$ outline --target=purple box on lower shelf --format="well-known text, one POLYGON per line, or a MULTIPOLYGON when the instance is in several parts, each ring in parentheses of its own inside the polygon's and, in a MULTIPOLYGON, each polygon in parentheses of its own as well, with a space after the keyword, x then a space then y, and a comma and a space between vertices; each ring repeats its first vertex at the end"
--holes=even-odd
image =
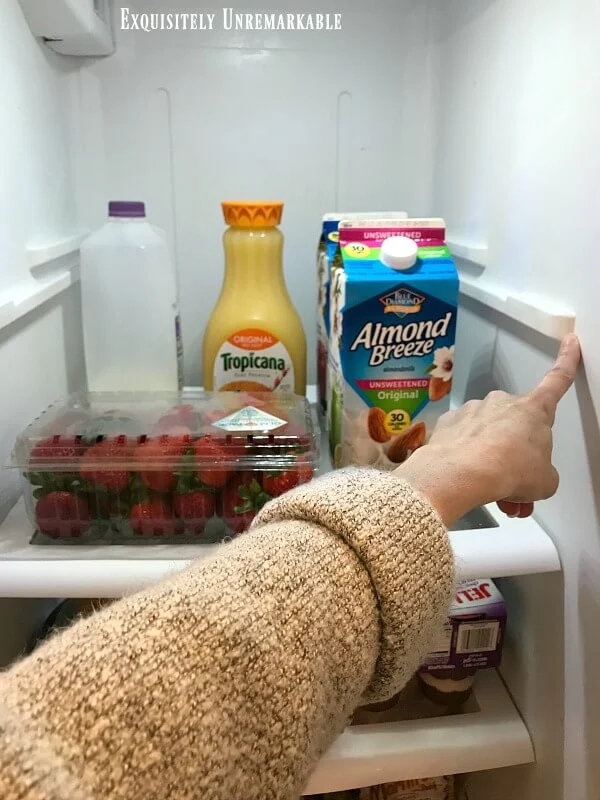
POLYGON ((478 579, 459 584, 444 629, 434 647, 420 669, 420 673, 434 673, 439 674, 445 671, 494 668, 500 665, 506 624, 506 607, 501 593, 490 579, 478 579))

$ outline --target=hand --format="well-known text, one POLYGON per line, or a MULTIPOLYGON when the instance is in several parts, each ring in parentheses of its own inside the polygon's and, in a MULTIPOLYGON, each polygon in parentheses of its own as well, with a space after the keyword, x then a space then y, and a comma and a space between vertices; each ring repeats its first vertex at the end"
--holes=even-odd
POLYGON ((557 490, 559 477, 551 462, 552 448, 552 428, 558 403, 573 383, 580 358, 579 344, 576 335, 570 334, 563 340, 556 362, 537 387, 524 396, 515 396, 499 391, 492 392, 483 400, 472 400, 457 410, 443 415, 438 422, 428 444, 415 452, 396 472, 427 496, 440 513, 446 524, 450 524, 475 507, 496 501, 501 509, 510 516, 527 516, 532 513, 534 501, 551 497, 557 490))

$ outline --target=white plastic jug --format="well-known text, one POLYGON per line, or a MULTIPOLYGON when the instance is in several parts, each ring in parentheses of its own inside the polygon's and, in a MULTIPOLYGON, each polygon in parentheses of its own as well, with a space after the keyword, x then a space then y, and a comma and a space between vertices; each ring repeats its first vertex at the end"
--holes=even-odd
POLYGON ((109 221, 83 243, 81 250, 81 274, 84 344, 89 391, 177 391, 183 385, 181 336, 176 275, 169 254, 165 237, 146 221, 145 204, 138 202, 109 202, 109 221))

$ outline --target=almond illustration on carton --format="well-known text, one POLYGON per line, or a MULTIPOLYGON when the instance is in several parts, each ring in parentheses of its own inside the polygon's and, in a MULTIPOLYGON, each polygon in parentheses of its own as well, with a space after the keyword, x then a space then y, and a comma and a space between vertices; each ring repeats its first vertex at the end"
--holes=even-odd
POLYGON ((387 443, 391 438, 391 436, 385 428, 385 422, 386 414, 381 408, 373 407, 369 410, 367 423, 369 435, 373 441, 380 443, 387 443))
POLYGON ((429 384, 429 397, 430 401, 435 402, 439 401, 449 394, 452 386, 452 379, 447 380, 437 377, 431 377, 429 384))
POLYGON ((387 456, 389 460, 396 464, 401 464, 416 450, 425 445, 426 431, 426 426, 424 422, 418 422, 408 428, 393 440, 387 452, 387 456))

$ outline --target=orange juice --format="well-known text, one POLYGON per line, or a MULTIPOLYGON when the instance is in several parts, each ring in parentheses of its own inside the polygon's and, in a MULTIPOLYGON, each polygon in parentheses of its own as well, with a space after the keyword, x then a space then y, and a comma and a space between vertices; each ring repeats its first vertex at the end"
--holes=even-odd
POLYGON ((283 202, 224 202, 222 206, 225 220, 229 227, 224 233, 225 275, 220 296, 206 328, 203 349, 205 390, 236 391, 289 391, 304 396, 306 389, 306 340, 301 320, 289 296, 283 274, 283 236, 278 227, 283 212, 283 202))

